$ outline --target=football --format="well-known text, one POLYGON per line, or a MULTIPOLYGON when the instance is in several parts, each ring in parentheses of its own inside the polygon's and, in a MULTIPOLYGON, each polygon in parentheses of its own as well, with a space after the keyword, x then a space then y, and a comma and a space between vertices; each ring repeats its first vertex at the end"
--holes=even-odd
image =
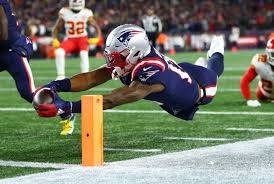
POLYGON ((34 94, 33 101, 32 103, 34 108, 36 108, 39 106, 37 105, 44 104, 49 104, 53 103, 53 98, 54 94, 53 93, 50 89, 51 88, 42 88, 40 89, 34 94))

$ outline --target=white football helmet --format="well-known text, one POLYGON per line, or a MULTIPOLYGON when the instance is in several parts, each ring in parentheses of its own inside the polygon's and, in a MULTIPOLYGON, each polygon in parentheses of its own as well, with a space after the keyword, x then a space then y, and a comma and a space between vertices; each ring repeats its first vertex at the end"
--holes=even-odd
POLYGON ((269 58, 268 62, 272 65, 274 66, 274 38, 272 38, 268 40, 266 47, 266 52, 269 58))
POLYGON ((136 25, 130 24, 125 24, 117 27, 111 31, 106 40, 106 44, 105 48, 104 53, 108 67, 113 68, 113 76, 115 78, 124 76, 129 73, 130 73, 133 68, 139 60, 150 53, 151 49, 148 38, 144 29, 136 25))
POLYGON ((85 0, 69 0, 69 6, 71 10, 77 11, 81 11, 85 6, 85 0))

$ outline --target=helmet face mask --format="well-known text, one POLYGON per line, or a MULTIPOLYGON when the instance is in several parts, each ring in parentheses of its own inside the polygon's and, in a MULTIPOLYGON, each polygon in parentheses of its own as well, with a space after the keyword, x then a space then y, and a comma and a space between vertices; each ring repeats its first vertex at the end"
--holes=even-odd
POLYGON ((121 54, 122 53, 117 52, 113 52, 109 54, 108 54, 105 52, 104 54, 107 61, 106 60, 107 64, 107 67, 112 68, 116 67, 117 66, 123 68, 125 67, 126 63, 126 57, 121 54))
POLYGON ((266 47, 266 52, 268 56, 269 59, 268 60, 269 64, 273 66, 274 66, 274 38, 270 38, 272 39, 268 40, 266 47))
POLYGON ((69 6, 71 10, 76 11, 81 11, 85 6, 85 0, 69 0, 69 6))
POLYGON ((139 59, 141 59, 150 52, 150 45, 146 34, 144 30, 140 27, 135 25, 129 24, 125 24, 120 26, 119 26, 112 31, 108 36, 106 42, 105 52, 104 53, 108 67, 110 67, 119 72, 116 72, 118 78, 119 77, 123 76, 129 73, 137 63, 139 59))

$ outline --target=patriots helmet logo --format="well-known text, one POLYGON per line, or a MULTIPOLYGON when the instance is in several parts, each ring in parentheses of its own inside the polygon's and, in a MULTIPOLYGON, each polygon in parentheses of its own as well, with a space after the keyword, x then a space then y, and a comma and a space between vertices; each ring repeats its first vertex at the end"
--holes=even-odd
POLYGON ((121 34, 122 35, 117 38, 117 39, 127 47, 128 43, 133 36, 137 34, 142 33, 142 31, 136 30, 130 30, 132 31, 127 31, 121 34))

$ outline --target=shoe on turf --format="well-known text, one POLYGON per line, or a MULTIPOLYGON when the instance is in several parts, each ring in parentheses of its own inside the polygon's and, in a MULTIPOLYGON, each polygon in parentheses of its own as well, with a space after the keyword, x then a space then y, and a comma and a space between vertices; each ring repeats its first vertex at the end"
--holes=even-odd
POLYGON ((212 40, 211 41, 210 48, 207 53, 207 57, 210 58, 213 54, 217 52, 222 54, 223 56, 224 54, 224 40, 223 36, 213 36, 212 40))
POLYGON ((63 129, 60 134, 61 135, 65 136, 70 135, 73 133, 74 129, 74 123, 76 118, 75 114, 70 114, 72 115, 68 118, 61 121, 60 120, 60 124, 62 124, 62 127, 63 129))

